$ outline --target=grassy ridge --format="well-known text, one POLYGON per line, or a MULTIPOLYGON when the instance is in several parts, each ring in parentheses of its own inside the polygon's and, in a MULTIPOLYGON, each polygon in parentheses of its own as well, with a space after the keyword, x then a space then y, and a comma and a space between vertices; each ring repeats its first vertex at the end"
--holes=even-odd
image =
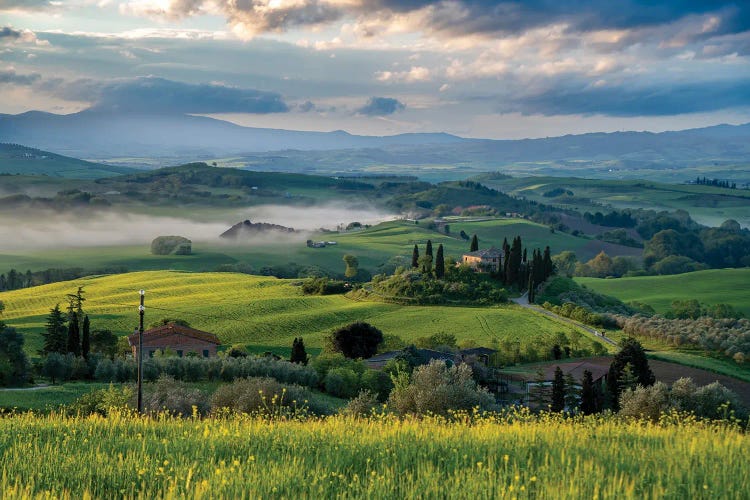
POLYGON ((693 423, 659 426, 601 418, 571 421, 543 417, 526 421, 482 420, 470 424, 433 421, 353 420, 337 417, 313 421, 269 421, 253 419, 207 420, 138 419, 120 416, 78 419, 23 415, 0 419, 0 441, 3 497, 12 498, 46 495, 64 498, 162 497, 291 498, 365 497, 370 498, 665 498, 743 498, 750 489, 750 469, 745 458, 750 438, 736 429, 693 423))
POLYGON ((367 321, 382 329, 386 334, 394 334, 408 340, 442 331, 455 334, 459 340, 471 339, 482 345, 490 346, 504 340, 536 345, 556 332, 571 330, 570 326, 513 305, 487 308, 466 307, 406 306, 365 301, 357 302, 342 296, 305 296, 288 280, 229 273, 189 273, 160 271, 87 278, 9 292, 0 293, 0 298, 6 305, 4 317, 7 322, 27 334, 27 350, 34 353, 40 346, 45 317, 56 303, 65 303, 65 295, 74 292, 78 286, 85 286, 87 300, 84 305, 92 320, 92 328, 109 328, 119 334, 130 334, 138 323, 137 308, 139 288, 146 289, 146 323, 165 317, 179 317, 187 320, 195 327, 217 333, 223 344, 246 344, 258 349, 284 349, 290 346, 294 337, 303 336, 308 347, 322 348, 326 334, 335 328, 357 320, 367 321))
POLYGON ((625 302, 636 300, 650 304, 658 312, 667 312, 673 300, 696 299, 705 304, 727 303, 750 317, 750 268, 709 270, 668 276, 652 276, 612 279, 584 278, 576 278, 577 282, 603 294, 614 296, 625 302))

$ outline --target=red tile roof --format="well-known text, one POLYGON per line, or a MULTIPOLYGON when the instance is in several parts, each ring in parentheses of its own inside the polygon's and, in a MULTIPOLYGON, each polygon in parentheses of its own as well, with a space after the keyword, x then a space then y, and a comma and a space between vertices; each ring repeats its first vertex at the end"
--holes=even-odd
MULTIPOLYGON (((152 339, 162 337, 173 335, 182 335, 215 344, 220 344, 220 342, 215 334, 172 323, 171 323, 144 331, 144 339, 148 338, 152 339)), ((138 340, 137 332, 128 336, 129 344, 132 346, 136 344, 138 340)))

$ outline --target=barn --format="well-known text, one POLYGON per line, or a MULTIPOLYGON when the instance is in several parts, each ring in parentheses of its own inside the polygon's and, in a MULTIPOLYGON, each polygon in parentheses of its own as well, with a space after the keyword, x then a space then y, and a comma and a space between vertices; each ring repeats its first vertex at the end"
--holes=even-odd
MULTIPOLYGON (((181 357, 193 353, 199 357, 211 357, 217 355, 217 347, 221 344, 215 334, 195 329, 175 323, 169 323, 143 332, 143 343, 144 355, 153 356, 156 351, 171 350, 181 357)), ((133 355, 137 357, 138 343, 138 333, 134 332, 128 339, 133 355)))

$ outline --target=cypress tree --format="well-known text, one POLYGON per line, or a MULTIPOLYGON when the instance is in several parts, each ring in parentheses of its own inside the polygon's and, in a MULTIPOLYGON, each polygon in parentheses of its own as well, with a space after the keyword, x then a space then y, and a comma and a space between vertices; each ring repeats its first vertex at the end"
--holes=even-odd
POLYGON ((470 252, 478 251, 479 247, 478 237, 475 233, 472 237, 470 245, 470 252))
POLYGON ((439 244, 437 251, 435 266, 434 266, 436 278, 441 279, 445 276, 445 267, 444 252, 443 245, 439 244))
POLYGON ((553 263, 551 259, 551 254, 550 247, 546 246, 544 253, 543 260, 544 280, 550 277, 554 272, 554 268, 553 263))
POLYGON ((579 392, 577 389, 575 380, 572 375, 569 373, 566 374, 564 379, 565 385, 565 405, 570 412, 575 412, 579 405, 579 392))
POLYGON ((555 370, 554 378, 552 384, 551 406, 551 410, 555 412, 560 412, 564 410, 565 406, 565 383, 563 373, 558 365, 555 370))
POLYGON ((44 341, 43 347, 39 354, 49 354, 53 352, 63 354, 67 353, 67 331, 65 318, 57 303, 56 306, 50 310, 45 327, 45 332, 43 333, 44 341))
POLYGON ((67 352, 75 355, 80 357, 81 351, 80 333, 77 313, 73 311, 70 316, 68 324, 67 352))
POLYGON ((412 268, 415 268, 419 267, 419 253, 418 246, 419 245, 415 244, 413 249, 411 265, 412 268))
POLYGON ((295 338, 293 342, 291 354, 290 358, 290 362, 300 364, 307 365, 308 361, 308 356, 305 349, 303 339, 301 338, 295 338))
POLYGON ((585 370, 582 382, 580 411, 585 415, 589 415, 596 412, 596 404, 592 373, 588 370, 585 370))
POLYGON ((431 240, 428 239, 426 246, 425 254, 431 256, 429 257, 433 257, 433 249, 431 240))
POLYGON ((607 378, 607 385, 613 399, 613 405, 615 409, 619 409, 619 396, 622 390, 621 380, 626 367, 629 364, 636 383, 645 387, 653 385, 655 381, 655 377, 649 366, 645 353, 641 344, 635 338, 626 338, 621 343, 621 349, 615 356, 610 366, 607 378))
POLYGON ((81 348, 81 352, 84 358, 88 359, 89 354, 90 350, 90 321, 88 315, 85 315, 83 321, 82 327, 81 348))

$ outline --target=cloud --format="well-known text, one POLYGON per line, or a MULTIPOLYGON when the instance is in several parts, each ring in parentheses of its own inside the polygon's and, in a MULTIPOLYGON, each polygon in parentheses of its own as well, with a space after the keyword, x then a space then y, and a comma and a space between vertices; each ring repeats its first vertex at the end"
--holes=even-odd
POLYGON ((40 80, 41 76, 39 73, 22 74, 17 73, 14 68, 8 68, 6 69, 0 69, 0 84, 11 84, 15 85, 28 86, 33 84, 40 80))
POLYGON ((250 37, 267 32, 283 31, 291 28, 329 25, 342 19, 355 19, 364 26, 368 21, 379 20, 386 24, 396 18, 407 23, 413 32, 424 30, 451 36, 464 36, 470 34, 518 33, 533 28, 556 24, 565 24, 575 31, 584 32, 606 29, 627 29, 668 24, 683 17, 717 13, 717 19, 711 31, 719 33, 736 33, 750 29, 750 5, 736 0, 623 0, 616 2, 604 2, 600 0, 579 0, 573 3, 555 0, 324 0, 132 0, 122 6, 122 12, 133 14, 176 19, 198 15, 224 15, 236 33, 250 37))
POLYGON ((393 98, 381 97, 371 97, 365 106, 361 107, 357 111, 358 114, 369 116, 384 116, 393 114, 406 108, 406 105, 398 100, 393 98))
POLYGON ((47 0, 0 0, 0 12, 5 11, 36 11, 50 9, 55 9, 59 7, 60 2, 58 2, 47 0))
POLYGON ((595 114, 626 117, 647 116, 662 116, 706 112, 750 106, 750 78, 721 81, 711 81, 666 85, 655 84, 643 86, 609 85, 603 80, 598 80, 592 84, 568 82, 542 92, 503 100, 499 107, 499 112, 519 112, 527 115, 534 114, 546 115, 595 114))
POLYGON ((109 82, 81 81, 64 84, 62 88, 67 97, 80 100, 93 99, 93 109, 102 110, 114 110, 134 112, 202 113, 251 113, 258 114, 288 112, 289 108, 280 94, 251 89, 232 87, 216 83, 204 84, 193 84, 152 77, 142 77, 109 82))
POLYGON ((394 72, 390 71, 380 71, 375 74, 377 80, 384 82, 404 82, 408 83, 428 81, 431 79, 431 71, 427 67, 421 66, 413 66, 407 71, 394 72))
POLYGON ((20 44, 27 43, 39 45, 50 45, 46 40, 39 40, 34 32, 28 29, 18 30, 10 26, 0 27, 0 45, 5 44, 20 44))

